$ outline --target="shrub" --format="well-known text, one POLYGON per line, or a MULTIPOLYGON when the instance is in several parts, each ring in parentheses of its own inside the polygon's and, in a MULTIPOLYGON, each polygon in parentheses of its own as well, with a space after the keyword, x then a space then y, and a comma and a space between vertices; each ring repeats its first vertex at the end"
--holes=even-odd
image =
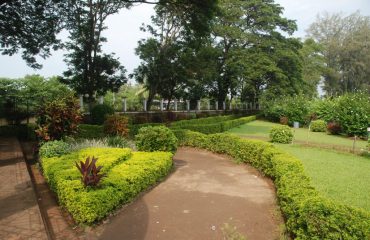
POLYGON ((60 157, 48 158, 41 158, 41 164, 45 178, 53 191, 57 194, 60 204, 68 210, 77 223, 92 224, 102 219, 122 204, 129 202, 136 197, 139 193, 163 178, 168 174, 172 166, 172 154, 163 152, 149 153, 138 152, 133 153, 128 149, 106 148, 87 148, 60 157), (101 181, 98 188, 85 188, 80 179, 81 175, 75 165, 75 161, 80 161, 92 155, 98 158, 102 167, 101 172, 106 175, 101 181))
POLYGON ((339 123, 337 122, 329 122, 327 125, 327 131, 331 134, 335 135, 339 134, 342 130, 342 129, 339 123))
POLYGON ((285 116, 281 116, 280 118, 280 122, 279 120, 280 124, 284 125, 288 125, 289 121, 289 119, 285 116))
POLYGON ((341 125, 342 129, 347 135, 351 136, 356 135, 361 136, 365 136, 367 132, 367 128, 370 124, 370 98, 368 94, 362 93, 356 93, 354 94, 347 94, 339 97, 338 102, 338 106, 336 110, 338 116, 338 120, 341 125))
POLYGON ((93 124, 101 125, 103 124, 105 120, 107 115, 111 115, 114 114, 114 109, 110 105, 104 104, 99 104, 95 106, 94 106, 91 111, 91 117, 93 124))
POLYGON ((93 139, 93 138, 97 139, 105 137, 106 135, 103 130, 103 126, 99 125, 81 124, 78 127, 78 134, 75 135, 76 138, 87 139, 93 139))
POLYGON ((193 146, 203 148, 218 153, 226 153, 235 159, 238 162, 248 163, 266 175, 272 178, 277 189, 277 197, 281 209, 286 220, 286 227, 294 239, 368 239, 370 235, 370 213, 360 209, 349 207, 326 198, 320 195, 311 185, 310 178, 306 176, 301 161, 282 151, 274 147, 272 144, 256 140, 242 139, 234 135, 226 134, 222 134, 206 135, 186 130, 176 130, 175 132, 181 146, 193 146))
POLYGON ((134 138, 138 133, 141 128, 149 126, 165 126, 161 123, 147 123, 143 124, 138 124, 130 125, 129 128, 129 134, 131 138, 134 138))
POLYGON ((177 148, 177 139, 171 130, 166 127, 162 126, 158 126, 154 127, 148 126, 149 127, 144 127, 140 129, 138 134, 137 134, 135 139, 137 148, 140 151, 146 151, 150 152, 157 151, 175 152, 177 148))
POLYGON ((39 153, 40 157, 55 157, 60 156, 66 154, 70 151, 70 146, 67 142, 55 140, 53 141, 46 142, 42 144, 39 150, 39 153))
POLYGON ((317 116, 317 118, 321 119, 327 122, 333 121, 337 119, 337 99, 333 99, 328 98, 324 99, 318 99, 314 101, 312 101, 310 105, 310 109, 311 115, 313 115, 317 116))
POLYGON ((60 140, 64 136, 72 135, 77 132, 78 125, 82 119, 78 102, 71 94, 66 96, 47 103, 38 110, 37 116, 37 120, 38 128, 36 131, 37 135, 44 141, 55 140, 60 140))
POLYGON ((109 117, 108 115, 104 123, 104 132, 110 135, 112 135, 123 136, 121 137, 127 136, 129 131, 128 126, 128 118, 124 116, 114 115, 110 115, 109 117))
POLYGON ((286 143, 284 144, 291 143, 293 139, 293 132, 291 128, 287 126, 276 126, 278 127, 273 127, 270 131, 270 138, 271 142, 282 143, 286 143))
POLYGON ((268 100, 266 99, 262 100, 262 111, 265 117, 270 120, 276 122, 280 121, 280 117, 287 117, 289 121, 288 122, 290 126, 294 122, 298 122, 301 124, 307 124, 309 120, 309 100, 305 96, 301 95, 290 97, 290 96, 279 98, 281 99, 268 100))
POLYGON ((312 121, 311 124, 310 128, 312 132, 326 132, 327 126, 326 122, 323 120, 314 120, 316 121, 312 121))
POLYGON ((104 175, 99 172, 102 168, 102 166, 96 167, 96 163, 98 159, 93 156, 91 159, 91 163, 90 161, 90 157, 86 158, 85 162, 81 161, 79 165, 76 161, 75 165, 81 174, 82 175, 81 180, 85 187, 92 186, 97 186, 104 175))

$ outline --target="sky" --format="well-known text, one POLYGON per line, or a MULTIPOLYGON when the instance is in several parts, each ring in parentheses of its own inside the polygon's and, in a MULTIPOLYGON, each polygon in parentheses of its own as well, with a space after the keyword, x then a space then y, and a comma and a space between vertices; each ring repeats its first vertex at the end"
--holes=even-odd
MULTIPOLYGON (((140 60, 135 54, 135 49, 139 40, 148 37, 147 33, 143 33, 139 29, 142 23, 150 24, 150 16, 154 14, 152 6, 148 4, 142 4, 127 10, 122 10, 117 14, 109 17, 106 24, 108 28, 103 34, 109 41, 103 44, 103 51, 107 53, 114 52, 116 56, 127 70, 128 75, 132 70, 139 65, 140 60)), ((370 16, 370 0, 275 0, 275 2, 281 5, 284 9, 283 17, 297 21, 298 31, 294 33, 295 37, 305 38, 305 31, 311 23, 315 21, 317 14, 324 12, 334 13, 341 12, 346 15, 359 10, 362 15, 370 16)), ((52 53, 52 56, 45 60, 41 59, 39 61, 44 67, 40 70, 34 70, 26 65, 19 54, 11 56, 6 56, 0 55, 0 77, 15 78, 20 78, 28 74, 39 74, 45 77, 60 75, 68 68, 63 60, 63 56, 66 52, 60 50, 52 53)), ((62 34, 61 37, 66 38, 67 34, 62 34)))

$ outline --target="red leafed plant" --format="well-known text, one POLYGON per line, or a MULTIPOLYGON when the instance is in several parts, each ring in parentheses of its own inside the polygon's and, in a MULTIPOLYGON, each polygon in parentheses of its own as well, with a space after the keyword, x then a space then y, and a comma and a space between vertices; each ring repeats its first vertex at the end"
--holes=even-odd
POLYGON ((90 162, 90 157, 86 158, 85 162, 81 161, 80 162, 80 166, 76 161, 76 166, 82 175, 81 179, 85 187, 90 186, 97 186, 100 181, 104 175, 104 174, 99 173, 102 168, 102 166, 97 167, 95 162, 99 159, 93 156, 90 162))

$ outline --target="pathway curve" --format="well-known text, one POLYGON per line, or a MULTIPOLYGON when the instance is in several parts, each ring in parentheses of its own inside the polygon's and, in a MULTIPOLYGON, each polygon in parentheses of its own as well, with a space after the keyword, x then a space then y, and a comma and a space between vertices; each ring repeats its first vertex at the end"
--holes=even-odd
POLYGON ((228 239, 224 236, 236 231, 250 239, 279 239, 282 221, 276 203, 275 191, 272 184, 268 179, 261 177, 256 170, 244 164, 235 164, 226 156, 214 154, 206 151, 187 148, 180 148, 174 158, 176 169, 166 180, 141 197, 136 201, 119 212, 116 216, 111 218, 108 223, 101 225, 97 230, 100 239, 140 240, 145 239, 174 239, 178 240, 185 239, 228 239))
POLYGON ((31 239, 40 240, 47 239, 47 236, 40 212, 35 193, 34 192, 23 154, 18 141, 16 138, 4 138, 0 137, 0 239, 33 240, 31 239))

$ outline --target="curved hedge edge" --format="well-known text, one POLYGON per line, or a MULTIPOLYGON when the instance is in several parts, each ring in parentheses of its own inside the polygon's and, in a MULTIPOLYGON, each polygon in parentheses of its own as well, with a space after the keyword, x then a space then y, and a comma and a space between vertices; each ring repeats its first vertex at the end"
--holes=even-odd
POLYGON ((311 185, 310 179, 304 172, 303 164, 296 158, 276 148, 270 143, 257 140, 252 140, 242 139, 234 135, 228 134, 221 134, 207 135, 187 130, 174 130, 180 145, 203 148, 218 153, 224 153, 229 155, 239 162, 243 162, 248 163, 272 179, 277 189, 277 196, 280 207, 286 220, 286 226, 289 233, 296 239, 370 239, 370 213, 364 210, 348 206, 329 199, 320 195, 318 191, 311 185))
POLYGON ((254 114, 253 116, 243 117, 235 119, 217 122, 218 123, 202 124, 185 124, 171 126, 171 129, 177 130, 178 129, 185 129, 189 130, 206 134, 211 134, 223 132, 246 123, 256 120, 256 116, 254 114))

